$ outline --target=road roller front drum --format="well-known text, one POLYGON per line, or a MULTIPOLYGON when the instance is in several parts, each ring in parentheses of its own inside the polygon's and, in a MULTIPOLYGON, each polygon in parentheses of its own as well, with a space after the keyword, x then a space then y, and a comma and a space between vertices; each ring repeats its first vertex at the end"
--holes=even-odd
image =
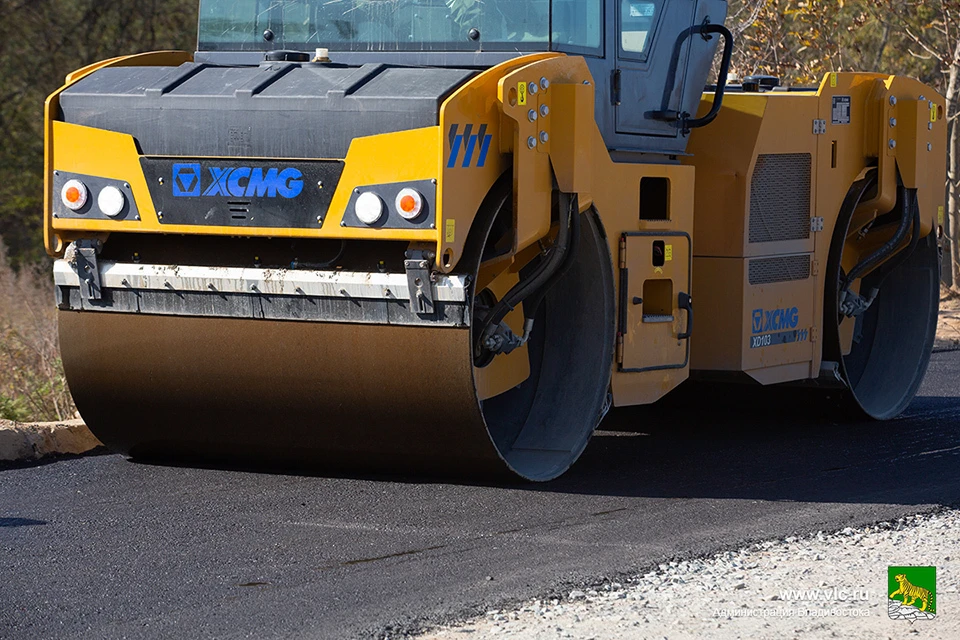
MULTIPOLYGON (((472 326, 477 311, 476 294, 470 286, 464 303, 449 302, 440 321, 412 324, 409 312, 384 312, 387 322, 344 322, 275 317, 285 308, 304 314, 303 304, 332 305, 335 300, 236 293, 227 307, 216 306, 225 292, 110 291, 113 266, 105 269, 102 301, 79 300, 79 293, 68 291, 59 313, 64 368, 79 410, 91 429, 107 446, 139 459, 224 461, 303 466, 321 472, 342 470, 552 479, 566 470, 580 455, 598 421, 608 387, 614 344, 613 280, 611 258, 595 214, 574 212, 580 229, 576 259, 547 292, 540 305, 527 348, 529 375, 515 387, 481 401, 476 390, 472 326), (261 317, 229 317, 234 309, 259 304, 261 317), (120 304, 131 294, 137 301, 120 304)), ((470 276, 460 282, 476 282, 480 251, 470 276)))

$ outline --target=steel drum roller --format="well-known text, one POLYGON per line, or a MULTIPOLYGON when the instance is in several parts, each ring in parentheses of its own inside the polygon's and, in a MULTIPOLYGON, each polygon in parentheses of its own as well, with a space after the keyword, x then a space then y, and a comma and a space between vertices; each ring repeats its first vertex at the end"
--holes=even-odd
POLYGON ((465 476, 494 476, 546 480, 558 476, 579 456, 597 423, 606 396, 613 349, 612 269, 608 250, 592 216, 585 214, 576 265, 552 288, 540 308, 537 330, 529 345, 531 375, 521 385, 488 400, 477 400, 470 328, 343 323, 61 310, 59 316, 64 368, 78 408, 91 429, 106 445, 136 458, 184 460, 203 459, 305 465, 316 471, 408 472, 465 476))

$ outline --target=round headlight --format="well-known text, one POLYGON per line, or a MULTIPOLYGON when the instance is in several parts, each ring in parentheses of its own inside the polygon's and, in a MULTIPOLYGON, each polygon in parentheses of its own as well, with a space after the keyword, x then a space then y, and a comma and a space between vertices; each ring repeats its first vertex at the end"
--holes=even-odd
POLYGON ((98 206, 103 213, 110 217, 115 217, 121 214, 126 203, 124 194, 116 187, 112 186, 107 186, 100 191, 97 200, 98 206))
POLYGON ((83 183, 75 179, 71 179, 65 183, 61 191, 61 198, 64 205, 71 210, 76 211, 82 208, 86 203, 88 199, 88 189, 83 183))
POLYGON ((378 222, 382 217, 384 210, 384 205, 380 197, 371 192, 363 192, 357 199, 355 203, 355 212, 358 218, 364 223, 368 225, 372 225, 378 222))
POLYGON ((398 194, 396 198, 396 208, 400 216, 407 220, 414 220, 419 216, 423 208, 423 198, 421 194, 415 190, 410 188, 404 188, 398 194))

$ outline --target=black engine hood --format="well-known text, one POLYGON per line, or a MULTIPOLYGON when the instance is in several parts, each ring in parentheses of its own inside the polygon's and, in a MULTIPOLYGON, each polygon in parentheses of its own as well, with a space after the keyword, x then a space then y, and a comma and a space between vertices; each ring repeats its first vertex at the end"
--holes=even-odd
POLYGON ((228 66, 189 62, 177 67, 107 67, 88 75, 61 93, 60 106, 66 122, 133 135, 144 155, 235 157, 344 158, 353 138, 435 125, 439 124, 439 106, 446 97, 477 73, 474 69, 405 67, 371 64, 356 66, 266 61, 258 66, 228 66))

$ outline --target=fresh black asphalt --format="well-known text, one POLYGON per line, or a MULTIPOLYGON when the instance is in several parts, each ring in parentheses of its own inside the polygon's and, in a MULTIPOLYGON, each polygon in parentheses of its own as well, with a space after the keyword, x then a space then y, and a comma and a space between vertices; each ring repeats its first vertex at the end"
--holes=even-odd
POLYGON ((853 422, 838 417, 835 408, 805 391, 726 390, 705 394, 693 388, 663 407, 613 411, 579 463, 561 480, 544 485, 488 486, 420 479, 336 478, 237 470, 165 467, 133 463, 115 455, 97 455, 0 470, 0 638, 339 638, 398 637, 406 632, 529 597, 647 569, 666 559, 706 554, 754 540, 855 526, 960 503, 960 352, 936 353, 918 398, 903 417, 886 423, 853 422))

